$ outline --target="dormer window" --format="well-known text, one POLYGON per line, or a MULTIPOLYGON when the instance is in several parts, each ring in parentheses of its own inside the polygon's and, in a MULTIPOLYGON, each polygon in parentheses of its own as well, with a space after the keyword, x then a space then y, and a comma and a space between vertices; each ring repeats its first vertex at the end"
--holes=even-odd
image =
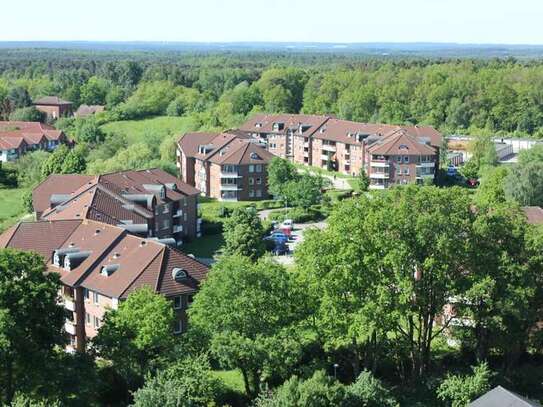
POLYGON ((262 123, 259 122, 255 124, 256 129, 257 128, 261 128, 262 127, 262 123))
POLYGON ((255 160, 259 160, 260 158, 257 153, 253 152, 251 152, 250 157, 251 159, 255 160))
POLYGON ((120 266, 117 264, 109 264, 111 265, 106 265, 102 267, 101 271, 101 275, 107 277, 108 277, 118 270, 120 266))
POLYGON ((175 282, 182 283, 186 282, 188 278, 188 272, 185 270, 181 268, 173 268, 172 273, 172 278, 173 278, 175 282))

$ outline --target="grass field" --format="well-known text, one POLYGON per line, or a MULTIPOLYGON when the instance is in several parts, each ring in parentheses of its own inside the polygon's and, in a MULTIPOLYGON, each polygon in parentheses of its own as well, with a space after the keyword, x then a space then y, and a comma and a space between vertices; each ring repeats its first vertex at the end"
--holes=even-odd
POLYGON ((193 131, 198 128, 198 124, 192 119, 188 117, 175 117, 162 116, 153 118, 140 120, 119 121, 108 123, 102 126, 102 130, 106 133, 111 134, 122 134, 126 136, 127 140, 130 144, 146 141, 150 139, 160 139, 170 135, 180 135, 186 132, 193 131))
POLYGON ((224 244, 223 234, 212 234, 210 235, 205 235, 199 238, 195 239, 191 242, 183 244, 180 248, 182 251, 188 254, 192 254, 197 257, 208 258, 212 258, 221 248, 224 244))
POLYGON ((17 222, 25 213, 22 203, 21 198, 26 189, 21 188, 19 189, 8 189, 0 188, 0 232, 8 228, 17 222))
POLYGON ((236 370, 222 370, 218 371, 213 371, 213 375, 221 380, 228 389, 241 394, 245 394, 245 389, 244 385, 243 378, 240 371, 236 370))

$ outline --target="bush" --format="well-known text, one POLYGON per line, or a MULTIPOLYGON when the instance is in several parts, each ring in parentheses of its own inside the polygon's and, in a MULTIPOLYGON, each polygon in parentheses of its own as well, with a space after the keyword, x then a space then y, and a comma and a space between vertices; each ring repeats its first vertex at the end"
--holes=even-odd
POLYGON ((33 105, 29 107, 19 108, 12 112, 9 116, 9 120, 14 121, 20 121, 39 122, 43 121, 45 115, 41 112, 37 110, 33 105))
POLYGON ((269 220, 281 222, 286 219, 292 219, 296 223, 302 223, 320 220, 324 217, 321 212, 315 208, 310 208, 306 210, 297 207, 295 208, 289 208, 287 211, 283 210, 278 210, 271 212, 268 218, 269 220))

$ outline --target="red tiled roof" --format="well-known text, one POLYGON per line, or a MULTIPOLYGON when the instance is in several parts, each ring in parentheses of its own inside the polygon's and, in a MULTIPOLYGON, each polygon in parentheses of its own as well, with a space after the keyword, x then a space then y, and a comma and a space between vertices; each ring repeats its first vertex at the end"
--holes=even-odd
POLYGON ((80 105, 76 112, 74 114, 75 117, 87 117, 96 113, 104 112, 105 108, 104 106, 96 105, 86 105, 82 104, 84 105, 80 105))
POLYGON ((419 141, 416 137, 409 135, 407 131, 403 129, 401 129, 384 137, 380 140, 368 147, 368 151, 372 154, 383 155, 436 155, 436 150, 432 147, 419 141))
POLYGON ((47 210, 50 206, 50 199, 51 195, 56 194, 68 195, 74 193, 83 186, 91 181, 96 177, 76 174, 52 174, 32 190, 32 192, 34 211, 41 213, 47 210))
POLYGON ((24 137, 28 144, 38 144, 41 140, 42 136, 51 141, 57 141, 64 137, 65 137, 63 132, 54 128, 54 127, 38 122, 7 121, 0 121, 0 137, 24 137))
POLYGON ((240 127, 240 130, 253 133, 270 133, 285 134, 288 129, 298 131, 300 125, 307 127, 301 135, 307 136, 311 135, 331 117, 327 116, 296 114, 275 114, 271 115, 265 114, 257 114, 251 118, 240 127), (282 130, 274 130, 272 126, 276 123, 284 126, 282 130))
POLYGON ((146 284, 167 297, 195 291, 200 283, 207 275, 208 267, 188 256, 157 241, 149 240, 131 235, 121 228, 92 221, 70 220, 56 220, 21 223, 10 229, 0 236, 0 246, 36 252, 43 256, 48 266, 49 272, 59 273, 63 283, 72 287, 82 286, 112 298, 124 298, 132 291, 146 284), (54 250, 73 247, 90 253, 81 263, 74 266, 70 271, 52 264, 54 250), (186 281, 176 282, 171 271, 175 268, 181 268, 187 271, 189 277, 186 281), (103 266, 116 266, 114 271, 107 276, 101 273, 103 266))

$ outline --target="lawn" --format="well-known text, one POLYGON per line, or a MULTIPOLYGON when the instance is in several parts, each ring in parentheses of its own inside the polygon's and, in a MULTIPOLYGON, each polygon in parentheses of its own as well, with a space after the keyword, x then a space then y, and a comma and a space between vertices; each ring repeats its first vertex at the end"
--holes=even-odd
POLYGON ((205 258, 212 258, 220 249, 224 243, 223 234, 211 234, 209 235, 205 235, 190 242, 184 244, 180 247, 182 251, 188 254, 192 254, 196 257, 205 258))
POLYGON ((125 135, 129 144, 132 144, 145 141, 151 138, 156 138, 161 139, 169 135, 178 134, 180 135, 187 132, 196 130, 199 126, 191 117, 178 117, 160 116, 152 118, 140 120, 119 121, 108 123, 102 126, 102 130, 106 133, 111 134, 121 134, 125 135))
POLYGON ((242 375, 239 370, 220 370, 218 371, 213 371, 213 375, 222 381, 225 386, 230 390, 236 393, 245 394, 245 389, 242 375))
POLYGON ((0 188, 0 232, 8 228, 17 222, 25 213, 21 199, 25 189, 21 188, 17 189, 10 189, 0 188))

